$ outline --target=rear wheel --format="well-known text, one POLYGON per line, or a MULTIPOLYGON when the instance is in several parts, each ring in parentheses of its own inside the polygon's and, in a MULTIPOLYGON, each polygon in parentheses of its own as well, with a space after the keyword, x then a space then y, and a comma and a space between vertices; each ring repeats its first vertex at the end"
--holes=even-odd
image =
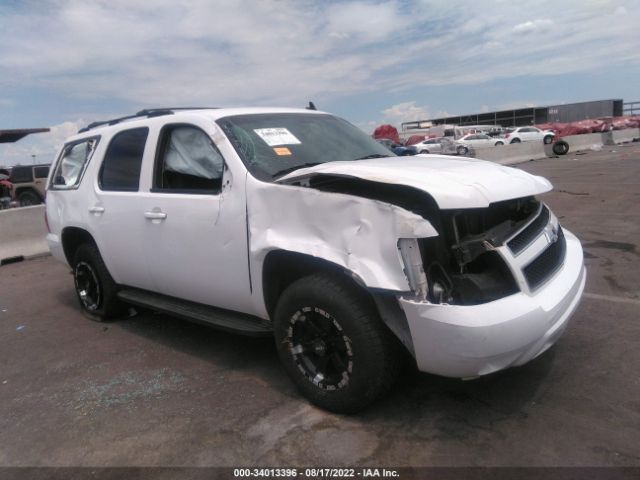
POLYGON ((274 326, 276 345, 279 356, 287 372, 303 394, 313 403, 328 410, 339 413, 352 413, 362 409, 384 393, 393 383, 398 372, 401 359, 398 343, 393 335, 379 318, 376 309, 366 295, 346 279, 326 274, 315 274, 296 281, 285 290, 277 305, 274 326))
POLYGON ((37 205, 41 203, 40 197, 34 192, 30 190, 21 192, 18 196, 18 200, 21 206, 26 206, 37 205))
POLYGON ((521 140, 519 138, 515 138, 513 139, 512 139, 510 143, 512 144, 521 143, 521 140))
POLYGON ((114 318, 123 314, 125 310, 124 304, 117 297, 117 286, 106 267, 97 248, 94 244, 87 243, 78 247, 74 259, 73 271, 75 288, 83 313, 93 320, 100 321, 114 318))
POLYGON ((423 149, 425 150, 422 150, 418 153, 423 154, 428 154, 430 153, 429 150, 423 149))
POLYGON ((500 141, 499 141, 495 143, 495 146, 500 146, 504 145, 504 142, 500 141))

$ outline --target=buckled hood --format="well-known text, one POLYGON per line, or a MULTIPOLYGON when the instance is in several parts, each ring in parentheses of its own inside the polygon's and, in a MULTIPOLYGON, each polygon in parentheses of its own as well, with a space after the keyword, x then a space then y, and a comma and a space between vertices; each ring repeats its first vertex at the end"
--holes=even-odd
POLYGON ((474 208, 483 208, 494 202, 540 194, 552 190, 552 184, 545 178, 532 175, 520 170, 490 162, 471 158, 459 158, 448 156, 429 155, 425 156, 380 158, 367 160, 330 162, 307 168, 297 170, 279 179, 279 183, 291 184, 324 175, 350 177, 381 183, 406 185, 426 192, 432 196, 441 209, 474 208))

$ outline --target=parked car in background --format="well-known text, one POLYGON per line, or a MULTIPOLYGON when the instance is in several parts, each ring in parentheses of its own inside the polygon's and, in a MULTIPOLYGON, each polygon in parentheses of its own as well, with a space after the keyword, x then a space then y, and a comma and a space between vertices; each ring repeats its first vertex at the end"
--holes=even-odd
POLYGON ((473 145, 463 142, 457 141, 452 137, 446 137, 440 137, 428 139, 413 145, 419 154, 432 154, 463 155, 474 154, 473 145))
POLYGON ((12 168, 9 180, 13 185, 12 198, 19 202, 20 206, 24 206, 35 205, 43 203, 45 197, 46 181, 49 173, 50 165, 45 164, 40 165, 26 166, 16 166, 12 168))
POLYGON ((550 144, 553 142, 555 134, 549 130, 541 130, 535 127, 518 127, 513 129, 507 129, 507 133, 505 135, 505 139, 510 143, 533 142, 542 141, 546 144, 550 144))
POLYGON ((389 139, 377 139, 377 141, 386 147, 395 154, 399 156, 405 156, 414 155, 417 153, 417 149, 413 146, 404 146, 396 143, 389 139))
POLYGON ((479 133, 469 134, 464 136, 458 140, 459 143, 465 145, 470 145, 474 147, 487 147, 504 145, 504 139, 498 138, 494 138, 488 135, 479 133))

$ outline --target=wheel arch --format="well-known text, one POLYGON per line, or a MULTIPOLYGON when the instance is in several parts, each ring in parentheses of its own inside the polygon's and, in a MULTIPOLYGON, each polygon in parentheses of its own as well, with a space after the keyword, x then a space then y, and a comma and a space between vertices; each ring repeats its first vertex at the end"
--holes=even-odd
POLYGON ((14 194, 16 199, 23 193, 28 192, 33 193, 38 198, 39 198, 42 202, 43 198, 40 194, 34 187, 30 186, 25 186, 19 187, 21 186, 15 187, 14 185, 14 194))
POLYGON ((327 273, 345 278, 360 290, 366 293, 367 297, 373 302, 373 297, 358 275, 339 265, 325 259, 307 254, 281 249, 276 249, 269 251, 264 260, 262 268, 262 293, 265 306, 270 318, 272 318, 279 298, 284 290, 296 280, 315 273, 327 273))
POLYGON ((85 243, 90 243, 97 246, 96 242, 92 235, 85 229, 77 227, 65 227, 61 233, 61 240, 65 257, 69 265, 73 265, 75 254, 79 246, 85 243))

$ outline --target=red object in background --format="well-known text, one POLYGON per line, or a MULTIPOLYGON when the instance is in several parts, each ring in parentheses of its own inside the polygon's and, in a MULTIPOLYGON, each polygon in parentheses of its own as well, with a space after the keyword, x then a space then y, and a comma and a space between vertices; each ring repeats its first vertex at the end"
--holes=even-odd
POLYGON ((397 129, 391 125, 385 124, 387 125, 382 125, 376 128, 373 133, 373 139, 388 139, 392 140, 395 144, 402 144, 397 129))
POLYGON ((612 130, 619 130, 629 128, 640 128, 640 116, 635 116, 627 116, 617 117, 611 120, 612 130))
POLYGON ((640 116, 626 116, 610 118, 594 119, 585 120, 568 123, 548 123, 536 125, 536 127, 545 130, 552 130, 556 135, 556 140, 564 136, 606 132, 612 130, 619 130, 629 128, 640 128, 640 116))
POLYGON ((414 145, 428 138, 424 135, 412 135, 406 140, 405 145, 408 146, 414 145))
POLYGON ((10 181, 6 180, 2 179, 4 180, 0 180, 0 185, 5 187, 11 190, 13 187, 12 183, 10 181))

